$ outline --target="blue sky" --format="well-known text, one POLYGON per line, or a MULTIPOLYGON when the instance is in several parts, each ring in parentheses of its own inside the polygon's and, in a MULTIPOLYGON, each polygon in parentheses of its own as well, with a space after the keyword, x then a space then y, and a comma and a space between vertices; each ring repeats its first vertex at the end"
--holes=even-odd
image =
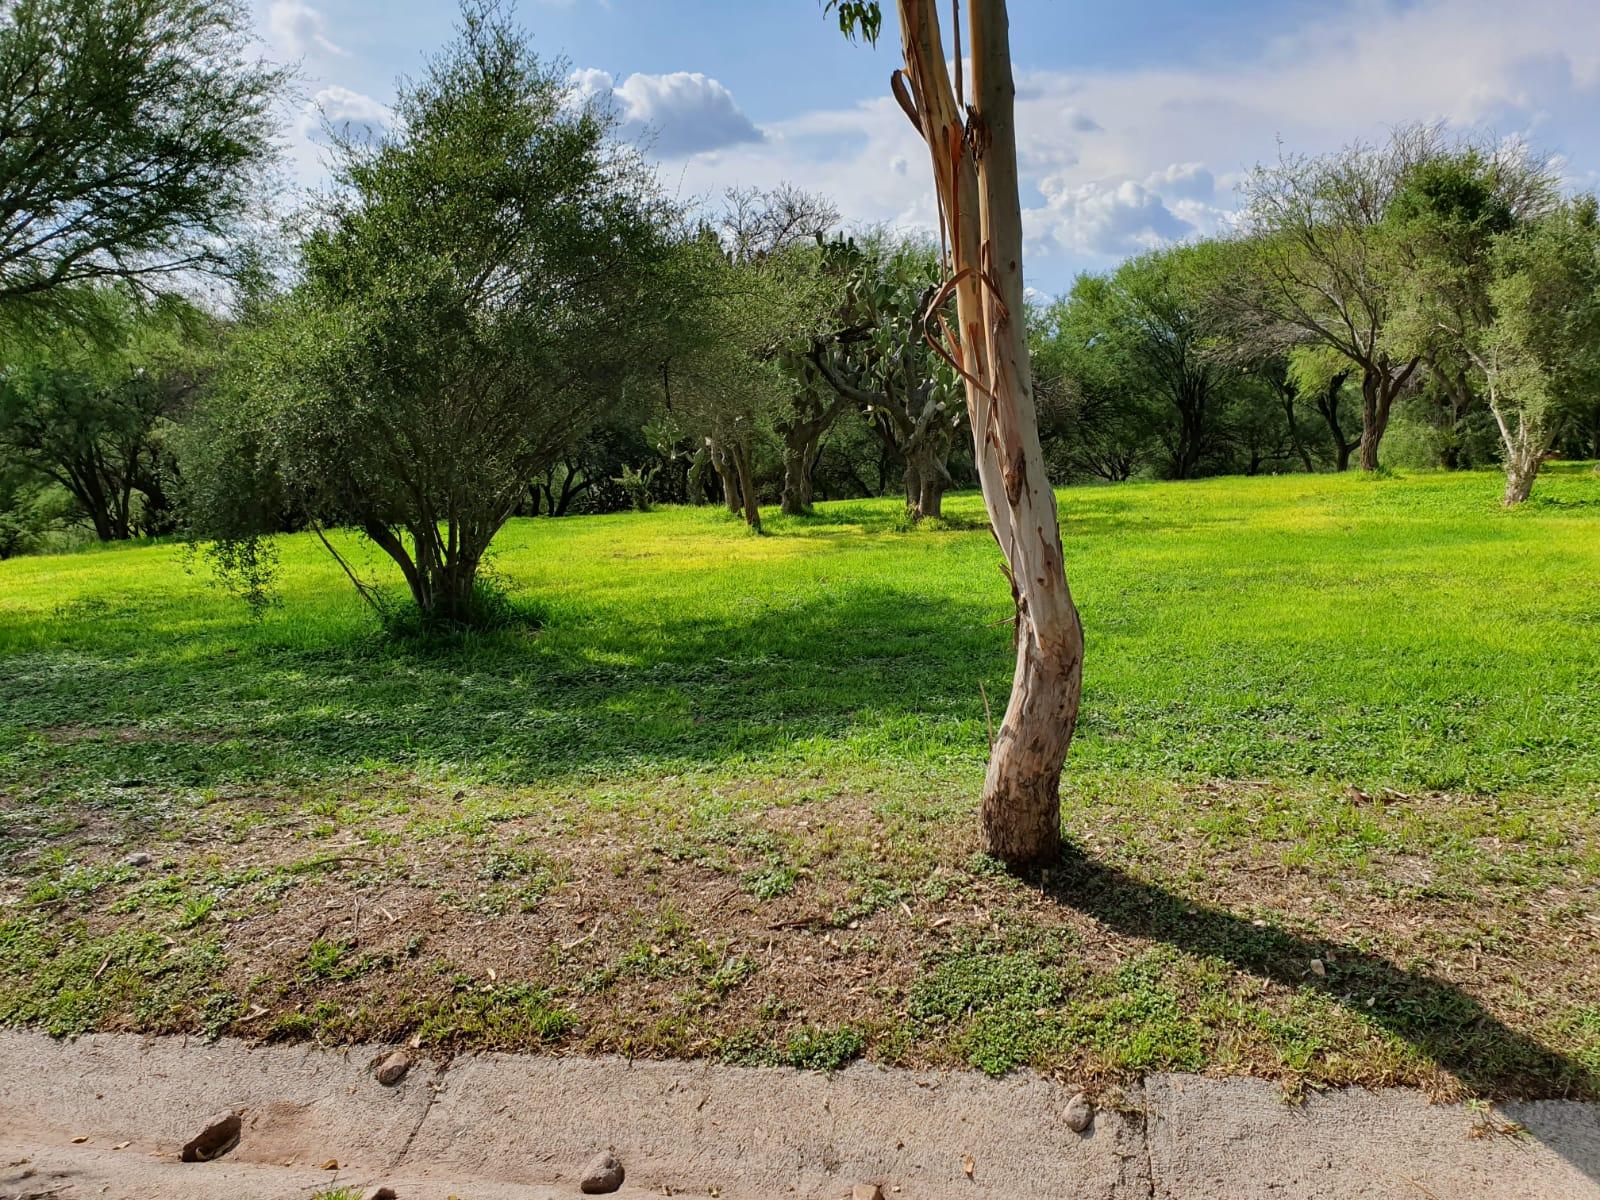
MULTIPOLYGON (((1600 0, 1121 0, 1011 0, 1029 284, 1046 293, 1063 290, 1077 271, 1103 269, 1144 248, 1223 229, 1238 206, 1235 185, 1252 164, 1276 156, 1278 145, 1314 154, 1411 120, 1434 120, 1501 137, 1522 137, 1555 156, 1573 188, 1600 185, 1600 0)), ((888 3, 886 37, 876 49, 847 43, 814 0, 522 0, 517 11, 543 55, 565 57, 583 90, 610 95, 629 135, 648 146, 670 191, 711 206, 727 186, 792 182, 831 194, 849 221, 929 228, 933 218, 926 159, 910 126, 886 94, 898 44, 888 3)), ((319 108, 339 120, 384 123, 397 76, 411 72, 450 35, 455 6, 435 0, 255 0, 259 26, 274 56, 301 63, 303 99, 287 134, 296 181, 312 186, 322 177, 315 131, 319 108)))

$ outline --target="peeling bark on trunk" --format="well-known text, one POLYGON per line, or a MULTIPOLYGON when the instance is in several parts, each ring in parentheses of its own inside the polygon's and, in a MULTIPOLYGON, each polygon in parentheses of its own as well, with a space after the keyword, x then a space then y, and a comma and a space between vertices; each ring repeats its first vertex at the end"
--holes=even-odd
POLYGON ((934 0, 898 0, 908 87, 900 98, 928 144, 949 249, 958 328, 946 349, 958 363, 965 383, 975 460, 991 525, 1011 573, 1016 610, 1016 672, 1012 693, 993 745, 981 804, 983 848, 1015 867, 1054 861, 1060 849, 1059 781, 1078 711, 1083 651, 1082 629, 1065 577, 1058 515, 1041 450, 1023 317, 1022 235, 1013 120, 1015 91, 1010 62, 1007 15, 1004 0, 972 0, 968 12, 972 63, 969 120, 964 123, 950 79, 934 0))

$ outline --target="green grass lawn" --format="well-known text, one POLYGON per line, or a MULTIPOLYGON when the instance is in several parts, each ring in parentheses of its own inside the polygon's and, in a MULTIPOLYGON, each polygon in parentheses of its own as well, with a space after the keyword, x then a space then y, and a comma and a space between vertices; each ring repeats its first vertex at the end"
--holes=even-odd
POLYGON ((903 530, 893 501, 836 503, 754 538, 716 509, 513 523, 498 540, 493 567, 539 624, 431 645, 386 643, 331 559, 309 538, 282 541, 281 603, 258 622, 165 544, 0 562, 0 1019, 50 1028, 180 1029, 279 1037, 410 1038, 443 1047, 552 1045, 828 1067, 863 1053, 885 1061, 1032 1067, 1105 1080, 1148 1068, 1248 1071, 1309 1083, 1410 1081, 1445 1091, 1600 1093, 1600 475, 1562 463, 1519 512, 1502 511, 1495 474, 1236 479, 1065 490, 1068 568, 1088 634, 1083 715, 1063 791, 1071 854, 1043 878, 1012 879, 975 854, 974 807, 986 750, 983 687, 998 713, 1010 682, 1008 595, 977 496, 951 497, 941 527, 903 530))

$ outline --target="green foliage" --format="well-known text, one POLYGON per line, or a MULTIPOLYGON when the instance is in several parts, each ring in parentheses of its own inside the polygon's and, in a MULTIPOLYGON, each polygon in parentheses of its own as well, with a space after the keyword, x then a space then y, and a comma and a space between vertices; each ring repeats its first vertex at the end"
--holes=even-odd
POLYGON ((791 1034, 783 1050, 782 1061, 787 1065, 800 1069, 830 1072, 842 1069, 861 1055, 866 1045, 862 1032, 848 1026, 825 1027, 806 1026, 791 1034))
MULTIPOLYGON (((536 477, 618 404, 632 381, 654 369, 670 211, 639 156, 610 139, 610 116, 578 103, 562 63, 544 63, 492 4, 468 4, 456 41, 399 91, 396 129, 367 142, 330 130, 336 150, 335 188, 309 219, 299 251, 301 282, 243 330, 205 423, 240 452, 203 458, 195 532, 199 537, 249 542, 276 508, 277 492, 313 524, 354 524, 398 565, 423 620, 457 626, 476 619, 474 581, 491 541, 536 477)), ((381 610, 379 596, 352 571, 358 591, 381 610)))
POLYGON ((875 43, 881 31, 882 21, 881 9, 877 0, 823 0, 824 12, 837 13, 841 32, 852 38, 859 36, 869 43, 875 43))
POLYGON ((113 277, 148 287, 177 272, 227 272, 240 265, 274 152, 275 106, 287 73, 261 64, 252 54, 248 7, 237 0, 17 0, 0 10, 0 76, 8 90, 0 143, 0 322, 12 332, 51 317, 83 317, 84 284, 113 277))
POLYGON ((77 514, 102 542, 170 531, 175 523, 174 496, 178 474, 174 430, 215 357, 216 324, 186 302, 171 296, 147 307, 119 288, 90 289, 77 303, 81 312, 93 312, 92 335, 76 326, 53 325, 9 346, 0 375, 0 455, 36 480, 56 484, 74 499, 77 514))

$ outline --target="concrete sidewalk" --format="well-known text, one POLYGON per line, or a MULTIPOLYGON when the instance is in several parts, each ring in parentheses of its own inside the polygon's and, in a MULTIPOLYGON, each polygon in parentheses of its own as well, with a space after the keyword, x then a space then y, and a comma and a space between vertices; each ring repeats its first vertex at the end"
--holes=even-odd
POLYGON ((1332 1093, 1287 1106, 1272 1083, 1170 1075, 1150 1077, 1077 1135, 1062 1118, 1071 1090, 1025 1074, 995 1081, 974 1074, 907 1072, 859 1064, 831 1077, 790 1071, 568 1057, 484 1055, 458 1059, 446 1069, 420 1061, 398 1085, 384 1088, 371 1077, 380 1046, 341 1051, 114 1036, 58 1042, 33 1034, 0 1031, 0 1197, 276 1200, 387 1184, 400 1200, 535 1200, 575 1197, 582 1165, 598 1150, 613 1149, 628 1169, 621 1196, 719 1197, 724 1200, 849 1196, 853 1184, 880 1184, 888 1200, 1016 1200, 1020 1198, 1227 1200, 1393 1197, 1408 1200, 1595 1200, 1600 1197, 1600 1106, 1558 1101, 1501 1106, 1490 1119, 1462 1106, 1433 1106, 1414 1091, 1332 1093), (239 1146, 216 1163, 181 1164, 176 1151, 216 1111, 244 1110, 239 1146))

